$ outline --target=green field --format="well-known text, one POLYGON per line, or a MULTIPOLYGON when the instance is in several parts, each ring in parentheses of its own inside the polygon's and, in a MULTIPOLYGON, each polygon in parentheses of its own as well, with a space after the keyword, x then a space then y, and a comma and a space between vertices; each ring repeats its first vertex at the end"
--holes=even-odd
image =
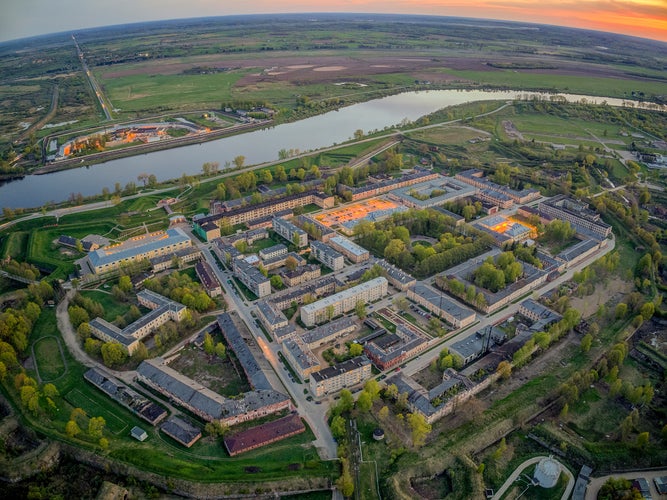
POLYGON ((90 298, 96 302, 100 303, 104 308, 104 319, 112 323, 118 316, 124 316, 129 310, 132 304, 128 302, 122 302, 118 300, 111 294, 105 291, 99 290, 83 290, 79 292, 85 297, 90 298))
POLYGON ((202 75, 163 75, 159 74, 145 75, 136 75, 120 77, 108 78, 102 72, 98 77, 104 90, 115 108, 119 108, 124 112, 129 112, 166 109, 185 109, 199 106, 205 109, 212 106, 219 108, 221 102, 232 99, 232 88, 237 81, 245 75, 246 71, 231 71, 221 73, 202 75))
POLYGON ((67 369, 64 358, 61 353, 59 342, 56 336, 40 338, 33 346, 36 362, 40 377, 43 382, 48 382, 56 380, 65 374, 67 369))
MULTIPOLYGON (((129 428, 129 423, 125 421, 113 411, 110 411, 108 404, 95 401, 99 398, 94 397, 90 394, 85 394, 80 390, 76 388, 64 395, 64 398, 74 407, 78 407, 83 409, 89 417, 94 417, 101 416, 105 419, 107 428, 114 434, 119 435, 129 428)), ((100 392, 100 398, 107 398, 100 392)))
POLYGON ((480 84, 487 84, 519 90, 536 90, 536 89, 586 95, 621 98, 630 96, 633 91, 641 90, 649 94, 661 95, 665 90, 665 83, 641 81, 641 83, 625 79, 549 74, 532 73, 510 70, 480 71, 459 70, 444 68, 442 72, 480 84))

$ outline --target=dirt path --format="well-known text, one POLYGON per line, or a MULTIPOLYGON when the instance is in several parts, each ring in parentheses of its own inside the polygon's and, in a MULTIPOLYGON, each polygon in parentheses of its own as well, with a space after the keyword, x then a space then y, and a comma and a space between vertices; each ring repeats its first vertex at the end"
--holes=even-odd
POLYGON ((76 290, 69 290, 64 298, 58 305, 56 309, 57 326, 69 351, 76 360, 83 365, 89 367, 95 367, 109 373, 128 384, 133 382, 136 372, 134 371, 121 372, 110 369, 95 360, 91 359, 83 349, 79 343, 78 336, 71 324, 68 314, 68 309, 69 303, 76 293, 76 290))

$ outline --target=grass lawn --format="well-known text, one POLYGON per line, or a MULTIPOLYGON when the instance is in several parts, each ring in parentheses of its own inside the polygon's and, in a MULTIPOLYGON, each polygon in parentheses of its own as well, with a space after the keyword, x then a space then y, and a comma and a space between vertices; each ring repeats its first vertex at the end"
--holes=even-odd
MULTIPOLYGON (((75 388, 63 396, 73 407, 78 407, 84 409, 89 417, 93 417, 102 416, 106 422, 106 426, 113 434, 120 435, 124 431, 129 429, 129 423, 116 413, 109 408, 110 401, 106 400, 103 403, 90 393, 86 394, 77 388, 75 388)), ((102 393, 98 393, 100 398, 107 398, 102 393)))
POLYGON ((3 247, 2 256, 5 257, 9 256, 15 259, 24 260, 29 236, 29 233, 24 231, 18 231, 9 233, 3 242, 3 247))
POLYGON ((106 94, 115 107, 120 109, 124 112, 146 111, 160 108, 183 109, 191 108, 194 104, 205 107, 213 105, 218 109, 220 102, 233 98, 232 89, 236 82, 250 70, 237 70, 212 74, 200 75, 163 75, 157 74, 151 75, 143 74, 118 77, 107 77, 107 72, 101 71, 97 76, 106 94))
POLYGON ((360 464, 359 473, 359 489, 358 493, 361 500, 374 500, 378 498, 378 494, 377 487, 375 469, 377 464, 365 461, 360 464))
POLYGON ((466 128, 451 126, 453 127, 442 126, 444 127, 439 127, 406 134, 411 138, 417 140, 435 144, 466 144, 468 140, 487 135, 481 134, 477 131, 466 128))
POLYGON ((49 337, 41 337, 33 346, 37 367, 40 377, 43 382, 48 382, 56 380, 65 374, 67 368, 60 349, 59 340, 54 336, 49 337))
POLYGON ((497 85, 519 90, 524 89, 538 89, 551 90, 576 94, 585 94, 589 95, 624 98, 633 91, 640 90, 646 93, 659 95, 664 92, 664 83, 656 82, 642 82, 621 79, 564 75, 550 75, 546 78, 544 74, 523 72, 519 70, 480 71, 454 70, 447 68, 443 68, 443 72, 476 82, 497 85))
POLYGON ((99 290, 83 290, 79 292, 82 296, 87 297, 100 304, 104 307, 104 319, 110 322, 114 321, 116 317, 125 315, 129 310, 132 304, 129 302, 125 303, 118 300, 110 293, 99 290))

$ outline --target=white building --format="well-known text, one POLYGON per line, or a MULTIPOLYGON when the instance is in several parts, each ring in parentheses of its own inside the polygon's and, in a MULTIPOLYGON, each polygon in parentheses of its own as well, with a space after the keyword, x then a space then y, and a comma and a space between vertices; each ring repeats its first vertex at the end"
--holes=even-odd
POLYGON ((379 277, 369 281, 304 306, 301 309, 301 320, 308 327, 327 320, 350 311, 354 309, 358 301, 369 303, 378 300, 387 294, 388 290, 388 281, 383 277, 379 277))

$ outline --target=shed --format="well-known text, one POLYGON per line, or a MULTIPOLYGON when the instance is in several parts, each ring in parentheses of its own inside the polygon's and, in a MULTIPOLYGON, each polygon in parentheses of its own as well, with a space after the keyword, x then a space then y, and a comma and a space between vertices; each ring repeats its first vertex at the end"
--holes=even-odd
POLYGON ((136 426, 131 429, 131 436, 139 441, 145 441, 148 437, 146 431, 141 428, 137 426, 136 426))

